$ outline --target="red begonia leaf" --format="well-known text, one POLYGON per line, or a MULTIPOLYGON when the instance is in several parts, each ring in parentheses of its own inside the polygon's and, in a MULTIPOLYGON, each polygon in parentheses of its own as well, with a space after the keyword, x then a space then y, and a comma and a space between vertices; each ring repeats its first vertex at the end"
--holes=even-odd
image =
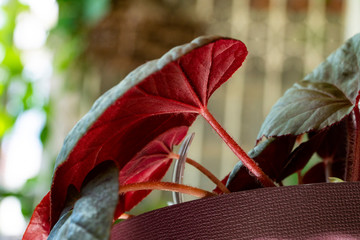
MULTIPOLYGON (((188 128, 199 114, 205 110, 210 95, 239 68, 247 55, 246 47, 241 41, 212 37, 210 38, 199 38, 188 44, 175 48, 166 54, 160 59, 149 62, 138 68, 128 75, 121 83, 110 90, 98 99, 88 114, 81 119, 65 139, 64 145, 56 161, 55 170, 51 190, 51 215, 50 222, 52 226, 56 223, 64 206, 68 186, 72 184, 79 190, 86 175, 97 165, 106 160, 111 160, 115 162, 120 170, 140 152, 150 142, 171 129, 177 128, 179 132, 183 133, 183 127, 188 128)), ((168 164, 163 163, 153 170, 149 165, 149 179, 159 178, 168 169, 168 164)), ((171 144, 177 144, 181 141, 180 134, 171 144)), ((147 174, 145 169, 141 174, 147 174)))
POLYGON ((50 224, 50 192, 48 192, 37 206, 34 211, 26 230, 23 236, 23 240, 30 240, 34 239, 41 240, 46 240, 50 232, 51 227, 50 224))
MULTIPOLYGON (((186 135, 187 127, 180 127, 171 129, 158 137, 145 146, 142 150, 137 153, 135 157, 131 160, 120 170, 119 181, 121 185, 143 182, 156 181, 160 181, 166 173, 171 164, 172 160, 169 155, 172 151, 172 146, 186 135)), ((115 218, 121 215, 123 212, 131 210, 136 205, 152 191, 149 190, 144 190, 140 191, 128 192, 120 196, 119 204, 115 216, 115 218)))

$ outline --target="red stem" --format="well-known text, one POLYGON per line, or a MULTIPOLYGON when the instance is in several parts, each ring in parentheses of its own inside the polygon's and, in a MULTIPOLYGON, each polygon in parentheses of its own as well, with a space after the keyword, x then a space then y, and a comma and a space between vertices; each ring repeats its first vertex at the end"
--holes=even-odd
POLYGON ((255 177, 261 182, 264 187, 272 187, 276 186, 272 180, 266 175, 253 159, 250 158, 244 151, 232 138, 222 127, 210 113, 205 107, 203 110, 202 108, 201 114, 208 122, 229 147, 242 162, 255 177))
POLYGON ((351 177, 350 181, 360 181, 360 114, 358 105, 357 103, 354 109, 354 134, 355 136, 353 140, 352 147, 353 161, 351 165, 351 177))
POLYGON ((298 172, 297 170, 298 183, 299 185, 302 184, 302 177, 301 170, 299 170, 298 172))
POLYGON ((132 183, 120 186, 119 190, 119 194, 122 194, 130 191, 151 190, 159 190, 172 191, 179 192, 201 198, 207 197, 216 196, 216 194, 197 188, 185 185, 175 183, 167 182, 139 182, 137 183, 132 183))
POLYGON ((332 170, 331 168, 332 166, 332 158, 330 157, 325 157, 323 160, 325 171, 325 178, 326 182, 330 182, 330 177, 332 177, 332 172, 331 174, 332 170))
MULTIPOLYGON (((186 162, 196 168, 212 181, 212 182, 216 184, 217 187, 224 193, 230 193, 229 189, 213 174, 207 169, 199 163, 187 157, 186 162)), ((169 154, 169 158, 179 159, 179 155, 172 152, 169 154)))

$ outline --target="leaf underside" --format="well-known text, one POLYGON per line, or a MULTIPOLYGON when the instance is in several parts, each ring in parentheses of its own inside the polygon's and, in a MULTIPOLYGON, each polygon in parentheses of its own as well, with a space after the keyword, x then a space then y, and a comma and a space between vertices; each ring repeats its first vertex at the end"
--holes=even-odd
POLYGON ((114 211, 118 201, 118 196, 117 192, 119 188, 118 175, 118 170, 113 161, 105 161, 100 164, 89 173, 84 182, 79 194, 73 193, 77 190, 68 191, 68 195, 67 202, 65 203, 68 208, 64 209, 62 214, 59 220, 52 229, 47 240, 65 240, 78 239, 91 240, 108 239, 110 235, 110 231, 114 213, 114 211))
MULTIPOLYGON (((175 48, 161 58, 147 63, 132 72, 119 84, 99 98, 86 116, 75 126, 66 139, 63 147, 57 159, 50 194, 50 226, 55 226, 65 205, 67 188, 72 184, 77 190, 81 187, 86 175, 99 164, 107 160, 111 160, 115 162, 120 172, 119 183, 124 184, 133 182, 152 181, 161 179, 169 167, 171 160, 167 156, 172 150, 173 146, 180 143, 189 127, 200 113, 205 109, 209 98, 215 90, 229 78, 241 65, 247 54, 246 46, 238 40, 214 37, 210 38, 198 38, 191 43, 175 48)), ((129 193, 120 196, 115 215, 119 215, 124 211, 130 209, 150 192, 144 191, 136 193, 129 193)))

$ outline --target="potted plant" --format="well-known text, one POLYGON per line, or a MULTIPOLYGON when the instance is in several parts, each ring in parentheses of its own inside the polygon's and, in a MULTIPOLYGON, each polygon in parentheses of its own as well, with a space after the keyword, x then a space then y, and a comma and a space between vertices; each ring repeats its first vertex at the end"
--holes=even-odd
POLYGON ((213 92, 239 68, 247 55, 246 47, 241 41, 218 37, 200 37, 188 44, 172 49, 161 58, 142 65, 97 100, 89 112, 79 121, 66 138, 62 149, 57 158, 51 189, 35 209, 23 239, 109 239, 143 239, 191 239, 206 238, 213 239, 324 238, 351 238, 360 237, 360 183, 360 115, 359 108, 360 70, 360 35, 356 35, 331 55, 310 74, 286 91, 274 106, 261 127, 256 146, 247 155, 242 149, 219 124, 207 108, 208 101, 213 92), (185 139, 180 155, 173 153, 173 146, 181 143, 189 127, 198 115, 203 116, 240 160, 233 171, 221 181, 217 179, 203 167, 186 157, 187 145, 191 142, 191 137, 185 139), (117 218, 127 218, 127 213, 154 189, 168 190, 196 195, 203 199, 175 205, 126 220, 118 224, 112 225, 117 218), (180 184, 181 172, 185 162, 195 165, 218 185, 214 191, 208 191, 180 184), (178 172, 175 182, 168 183, 161 182, 173 159, 177 159, 178 172), (301 185, 286 187, 282 186, 282 179, 297 171, 301 185), (303 176, 300 172, 315 152, 323 159, 303 176), (337 180, 342 183, 329 183, 337 180))

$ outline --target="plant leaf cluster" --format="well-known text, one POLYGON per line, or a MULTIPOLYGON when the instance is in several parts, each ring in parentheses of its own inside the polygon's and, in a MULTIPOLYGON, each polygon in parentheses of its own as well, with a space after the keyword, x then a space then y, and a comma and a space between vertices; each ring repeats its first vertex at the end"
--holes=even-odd
MULTIPOLYGON (((303 183, 324 182, 329 177, 335 177, 349 181, 360 181, 358 165, 359 147, 359 114, 360 54, 360 33, 349 40, 302 80, 291 87, 285 93, 276 103, 265 120, 258 135, 258 142, 265 136, 266 140, 258 145, 249 153, 272 179, 279 183, 292 173, 302 170, 312 156, 316 153, 323 160, 303 175, 303 183), (305 141, 296 146, 294 140, 305 134, 309 138, 305 141)), ((246 170, 240 162, 231 173, 228 183, 229 190, 236 191, 249 188, 246 179, 252 179, 253 186, 262 187, 246 170)))
MULTIPOLYGON (((111 186, 107 189, 117 189, 125 184, 160 181, 170 167, 172 148, 183 140, 189 127, 198 115, 202 115, 242 161, 237 164, 227 180, 227 185, 231 191, 237 191, 262 187, 264 182, 258 180, 265 175, 269 180, 281 184, 282 180, 291 174, 302 170, 312 156, 317 153, 323 161, 309 170, 302 178, 303 183, 324 181, 329 177, 355 181, 359 180, 359 161, 360 148, 359 133, 360 115, 358 106, 360 47, 360 34, 348 41, 302 81, 290 88, 279 101, 275 104, 260 130, 257 145, 245 157, 240 148, 210 114, 207 108, 208 101, 213 92, 231 76, 241 65, 247 54, 246 46, 241 41, 217 37, 199 38, 188 44, 174 48, 160 59, 149 62, 130 73, 123 81, 98 99, 88 114, 78 122, 66 139, 56 162, 51 190, 37 207, 23 239, 29 239, 37 233, 45 238, 49 234, 56 239, 64 227, 69 228, 71 219, 81 215, 85 222, 90 221, 92 217, 77 213, 77 203, 82 200, 82 195, 89 190, 91 196, 103 186, 111 186), (116 173, 100 184, 96 183, 98 178, 106 177, 106 171, 100 171, 99 176, 91 172, 109 161, 114 165, 107 170, 116 173), (303 135, 307 135, 306 141, 298 142, 303 135), (69 205, 73 207, 72 211, 66 210, 69 205)), ((140 202, 151 191, 142 190, 118 195, 114 212, 114 220, 140 202)), ((102 204, 102 199, 90 197, 89 204, 102 204)), ((94 236, 102 231, 95 228, 94 232, 94 236)))

